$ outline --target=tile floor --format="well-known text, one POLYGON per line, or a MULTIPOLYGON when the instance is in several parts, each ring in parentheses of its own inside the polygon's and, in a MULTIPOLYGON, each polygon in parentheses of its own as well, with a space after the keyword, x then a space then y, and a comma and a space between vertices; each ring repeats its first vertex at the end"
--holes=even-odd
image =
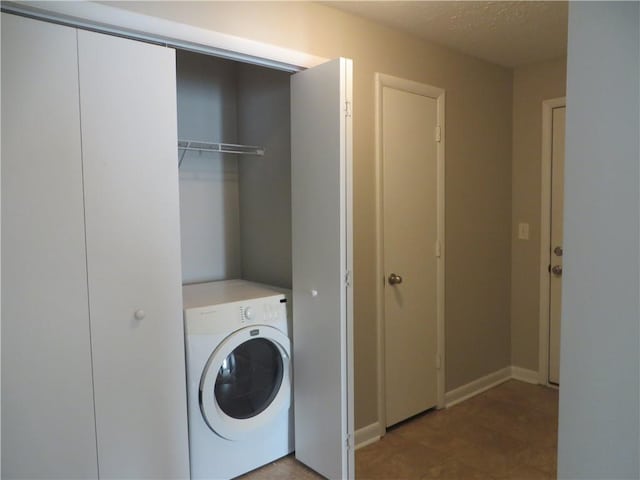
MULTIPOLYGON (((356 479, 410 479, 485 480, 500 479, 527 480, 555 478, 556 464, 558 390, 511 380, 451 408, 422 414, 389 430, 381 440, 356 451, 356 479)), ((290 456, 241 477, 244 480, 309 480, 322 478, 290 456)))

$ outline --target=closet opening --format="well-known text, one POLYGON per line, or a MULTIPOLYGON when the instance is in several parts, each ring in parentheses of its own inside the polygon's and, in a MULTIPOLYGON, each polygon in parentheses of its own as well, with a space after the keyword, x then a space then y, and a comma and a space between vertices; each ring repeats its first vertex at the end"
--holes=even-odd
POLYGON ((176 50, 177 113, 181 230, 182 282, 186 284, 232 279, 241 279, 292 289, 291 221, 291 162, 290 73, 265 67, 183 50, 176 50))

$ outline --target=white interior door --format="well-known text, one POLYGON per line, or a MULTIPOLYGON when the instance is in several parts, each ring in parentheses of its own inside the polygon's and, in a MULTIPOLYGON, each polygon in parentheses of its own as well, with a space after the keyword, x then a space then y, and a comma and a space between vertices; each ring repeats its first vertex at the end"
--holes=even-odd
POLYGON ((438 120, 437 99, 388 85, 382 89, 381 139, 383 172, 383 219, 384 231, 383 246, 385 284, 384 293, 385 342, 384 349, 386 426, 390 426, 435 406, 437 402, 437 359, 438 269, 436 253, 436 244, 438 240, 438 182, 436 128, 438 120))
POLYGON ((351 114, 347 110, 347 102, 351 102, 351 60, 338 59, 293 75, 291 81, 292 168, 292 207, 293 343, 296 458, 328 478, 354 478, 353 448, 349 448, 353 435, 352 290, 347 281, 352 262, 351 229, 351 114))
POLYGON ((551 250, 550 254, 551 262, 549 287, 550 285, 549 296, 550 301, 549 310, 549 382, 559 384, 560 346, 561 308, 562 275, 563 221, 564 176, 565 138, 565 119, 566 107, 555 107, 552 112, 551 190, 551 219, 550 242, 551 250))
POLYGON ((78 39, 83 158, 85 189, 87 252, 99 469, 101 478, 187 478, 189 474, 181 284, 176 112, 175 53, 172 49, 86 31, 78 31, 78 39))
POLYGON ((2 13, 2 20, 2 383, 2 478, 97 478, 85 246, 76 29, 2 13))

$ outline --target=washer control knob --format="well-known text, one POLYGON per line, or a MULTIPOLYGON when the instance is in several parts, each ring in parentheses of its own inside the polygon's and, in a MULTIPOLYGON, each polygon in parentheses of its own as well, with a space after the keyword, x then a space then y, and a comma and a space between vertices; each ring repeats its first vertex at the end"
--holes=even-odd
POLYGON ((252 308, 250 307, 248 307, 244 309, 244 316, 246 320, 252 320, 254 316, 254 313, 252 308))

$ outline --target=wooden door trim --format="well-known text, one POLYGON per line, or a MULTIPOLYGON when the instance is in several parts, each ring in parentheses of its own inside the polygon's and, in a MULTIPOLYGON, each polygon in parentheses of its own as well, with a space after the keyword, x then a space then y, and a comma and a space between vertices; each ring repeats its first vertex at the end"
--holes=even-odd
POLYGON ((554 386, 549 381, 549 333, 550 329, 549 306, 550 301, 549 290, 549 280, 548 267, 550 263, 551 201, 551 174, 552 152, 552 115, 555 108, 566 107, 566 97, 559 97, 542 101, 542 142, 541 175, 540 244, 540 268, 539 272, 540 280, 539 303, 538 376, 539 383, 549 386, 554 386))
POLYGON ((439 367, 437 371, 437 408, 444 408, 445 404, 445 206, 445 90, 440 88, 380 73, 375 73, 375 177, 376 253, 376 286, 377 380, 377 397, 379 431, 381 436, 385 433, 386 418, 385 381, 384 374, 385 342, 384 319, 385 306, 384 297, 384 262, 383 180, 382 147, 382 87, 391 87, 408 92, 426 96, 436 100, 437 124, 440 128, 440 140, 437 144, 437 236, 440 247, 440 256, 437 262, 437 353, 439 357, 439 367))

